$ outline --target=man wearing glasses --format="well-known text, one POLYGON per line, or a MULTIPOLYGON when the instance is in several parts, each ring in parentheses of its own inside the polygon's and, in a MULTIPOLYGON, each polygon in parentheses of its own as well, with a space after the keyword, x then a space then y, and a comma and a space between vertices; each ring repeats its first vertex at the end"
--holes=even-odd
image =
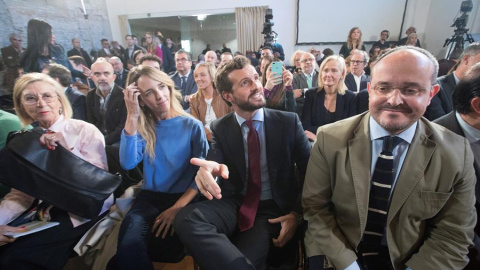
POLYGON ((175 61, 176 71, 171 77, 175 84, 176 88, 180 90, 182 94, 182 104, 185 111, 189 112, 189 103, 192 95, 197 92, 197 86, 195 82, 192 69, 191 70, 192 64, 191 57, 190 53, 182 49, 181 49, 175 53, 175 61))
POLYGON ((351 53, 350 68, 351 72, 345 76, 345 83, 348 89, 349 90, 357 93, 363 89, 366 89, 367 84, 370 80, 369 76, 365 74, 364 68, 365 68, 369 60, 369 55, 364 51, 360 50, 356 50, 351 53))
POLYGON ((473 155, 467 140, 421 117, 428 104, 440 87, 435 83, 439 65, 430 53, 420 48, 401 46, 381 55, 372 70, 372 81, 368 84, 369 98, 369 112, 319 128, 316 142, 312 149, 306 175, 302 200, 305 219, 309 221, 305 238, 306 250, 311 262, 311 269, 374 269, 462 269, 468 262, 467 252, 474 236, 473 229, 476 223, 475 200, 475 174, 473 166, 473 155))
POLYGON ((300 64, 302 71, 294 75, 292 85, 293 90, 297 105, 297 113, 300 119, 302 117, 303 107, 305 100, 305 92, 309 89, 314 87, 318 87, 318 73, 315 69, 315 62, 316 60, 313 54, 306 52, 302 54, 300 60, 300 64))

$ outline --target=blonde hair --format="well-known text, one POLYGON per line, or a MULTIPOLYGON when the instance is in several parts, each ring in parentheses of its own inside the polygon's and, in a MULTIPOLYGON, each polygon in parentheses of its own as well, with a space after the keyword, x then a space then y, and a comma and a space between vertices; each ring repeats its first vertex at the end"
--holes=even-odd
POLYGON ((359 27, 354 27, 349 31, 347 39, 347 45, 348 49, 352 50, 353 49, 361 49, 363 45, 362 34, 362 32, 359 27), (353 48, 353 42, 351 37, 352 33, 356 30, 358 30, 360 34, 359 38, 357 42, 357 47, 355 48, 353 48))
MULTIPOLYGON (((132 68, 129 73, 127 79, 127 85, 134 83, 132 82, 138 83, 138 79, 143 76, 145 76, 155 81, 157 81, 163 84, 168 88, 170 93, 169 97, 170 101, 170 116, 172 117, 181 116, 192 117, 184 111, 180 102, 182 99, 181 93, 175 89, 174 81, 164 72, 152 67, 139 65, 139 66, 132 68)), ((145 151, 149 158, 149 162, 153 162, 155 155, 155 150, 156 136, 155 127, 157 120, 153 112, 146 106, 142 106, 138 120, 138 133, 142 136, 146 143, 146 149, 145 151)))
POLYGON ((414 37, 414 35, 417 39, 418 41, 418 35, 414 32, 410 34, 409 34, 407 38, 406 45, 416 46, 416 42, 417 43, 416 41, 414 44, 408 44, 410 43, 410 39, 414 37))
POLYGON ((322 73, 324 69, 326 64, 330 61, 337 61, 339 62, 341 67, 341 71, 343 74, 338 83, 335 89, 338 94, 343 95, 345 94, 347 88, 345 84, 345 74, 346 66, 344 58, 340 56, 336 55, 332 55, 328 57, 322 62, 322 63, 319 70, 318 79, 318 91, 322 91, 324 87, 322 79, 322 73))
POLYGON ((27 73, 22 76, 16 81, 13 92, 13 98, 15 111, 20 120, 24 126, 26 126, 37 120, 31 118, 26 111, 22 103, 22 94, 25 89, 31 84, 37 82, 44 82, 50 84, 53 88, 55 93, 58 97, 61 105, 62 113, 65 119, 70 119, 73 114, 72 108, 69 101, 64 92, 64 87, 62 86, 48 75, 40 73, 27 73))
POLYGON ((296 51, 292 54, 292 55, 290 59, 290 65, 296 67, 295 59, 297 55, 298 54, 302 54, 306 52, 302 50, 298 50, 296 51))
POLYGON ((155 35, 150 32, 146 32, 145 35, 145 36, 148 35, 152 38, 152 43, 148 44, 147 42, 147 48, 146 48, 148 53, 154 55, 156 55, 156 51, 158 44, 157 40, 155 35))
MULTIPOLYGON (((216 69, 215 65, 209 62, 205 62, 203 63, 197 64, 194 71, 194 75, 197 72, 198 68, 202 67, 206 67, 209 75, 210 75, 211 78, 214 91, 214 96, 216 91, 215 81, 216 69)), ((200 90, 194 95, 198 95, 199 97, 203 97, 203 91, 200 91, 200 90)))

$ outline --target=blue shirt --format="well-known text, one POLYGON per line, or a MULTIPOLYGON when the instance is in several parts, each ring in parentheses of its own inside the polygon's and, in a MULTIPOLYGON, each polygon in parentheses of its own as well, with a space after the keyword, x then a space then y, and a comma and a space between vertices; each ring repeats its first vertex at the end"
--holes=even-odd
POLYGON ((135 167, 139 162, 143 160, 144 180, 142 189, 159 192, 168 193, 184 193, 189 187, 197 189, 194 179, 199 167, 190 164, 190 159, 194 157, 205 159, 208 149, 208 144, 202 123, 195 119, 185 116, 179 116, 165 120, 158 121, 155 126, 156 135, 155 154, 153 162, 146 152, 146 143, 140 134, 132 135, 126 135, 124 129, 122 132, 120 146, 120 162, 122 167, 127 170, 135 167))
MULTIPOLYGON (((267 159, 266 150, 265 136, 264 117, 264 109, 260 108, 254 115, 252 119, 253 121, 253 125, 257 132, 259 137, 260 149, 260 158, 261 180, 261 195, 260 200, 272 199, 271 187, 269 180, 267 159)), ((245 159, 246 165, 246 174, 245 179, 248 179, 249 162, 248 159, 248 143, 247 141, 249 129, 245 123, 246 119, 244 119, 235 113, 236 120, 241 128, 243 140, 244 152, 245 159)), ((247 186, 246 184, 241 194, 245 195, 247 186)))

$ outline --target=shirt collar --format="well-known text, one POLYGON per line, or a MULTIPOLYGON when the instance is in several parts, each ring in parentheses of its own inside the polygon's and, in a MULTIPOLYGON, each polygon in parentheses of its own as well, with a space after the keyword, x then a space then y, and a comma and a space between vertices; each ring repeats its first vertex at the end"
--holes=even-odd
POLYGON ((456 118, 466 137, 470 143, 474 143, 480 140, 480 130, 477 129, 473 127, 464 120, 458 112, 455 112, 456 118))
POLYGON ((452 72, 455 80, 455 84, 458 84, 460 80, 456 75, 455 72, 456 71, 452 72))
POLYGON ((312 72, 310 74, 303 72, 306 78, 308 76, 306 75, 311 75, 312 79, 315 71, 315 69, 312 69, 312 72))
MULTIPOLYGON (((263 122, 264 120, 264 110, 265 109, 261 108, 257 110, 257 111, 254 115, 252 119, 252 120, 259 121, 263 122)), ((234 114, 236 118, 237 122, 241 128, 242 124, 247 120, 240 116, 235 112, 234 114)))
POLYGON ((184 75, 183 75, 179 73, 180 79, 182 77, 186 77, 187 80, 192 70, 190 69, 188 73, 184 75))
MULTIPOLYGON (((392 134, 390 134, 382 127, 370 116, 369 122, 370 132, 370 137, 372 141, 378 139, 382 138, 386 136, 390 136, 392 134)), ((416 129, 417 125, 417 122, 413 123, 408 129, 399 134, 394 136, 399 137, 408 143, 411 144, 412 141, 415 134, 416 129)))

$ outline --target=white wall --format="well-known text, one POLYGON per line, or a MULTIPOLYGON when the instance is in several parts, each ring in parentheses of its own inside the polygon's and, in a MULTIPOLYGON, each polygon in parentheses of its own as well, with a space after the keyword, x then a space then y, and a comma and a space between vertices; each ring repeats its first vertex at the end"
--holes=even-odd
MULTIPOLYGON (((118 15, 128 15, 132 18, 146 17, 146 13, 168 15, 190 15, 204 13, 215 14, 229 12, 234 12, 234 7, 253 6, 262 6, 266 5, 273 9, 274 23, 273 29, 279 34, 279 43, 283 45, 285 51, 286 59, 289 59, 291 54, 298 49, 308 50, 311 46, 295 46, 296 34, 296 10, 297 0, 244 0, 240 1, 226 0, 205 0, 201 1, 193 0, 170 1, 132 0, 106 0, 107 7, 113 38, 119 40, 123 40, 120 31, 118 15)), ((436 56, 442 58, 444 53, 442 46, 445 39, 453 35, 453 28, 449 27, 452 23, 460 8, 461 0, 409 0, 403 31, 410 26, 415 26, 423 47, 430 51, 436 56)), ((474 9, 470 14, 468 26, 471 27, 472 33, 480 31, 479 0, 474 0, 474 9)), ((321 50, 328 47, 338 52, 341 45, 320 45, 315 47, 321 50)), ((366 14, 359 20, 375 19, 374 14, 366 14)), ((333 27, 341 23, 341 18, 330 25, 317 27, 333 27)), ((391 32, 391 40, 398 38, 399 33, 391 32)), ((330 12, 339 12, 339 19, 343 12, 333 10, 330 12)), ((346 28, 342 25, 341 29, 346 28)))

